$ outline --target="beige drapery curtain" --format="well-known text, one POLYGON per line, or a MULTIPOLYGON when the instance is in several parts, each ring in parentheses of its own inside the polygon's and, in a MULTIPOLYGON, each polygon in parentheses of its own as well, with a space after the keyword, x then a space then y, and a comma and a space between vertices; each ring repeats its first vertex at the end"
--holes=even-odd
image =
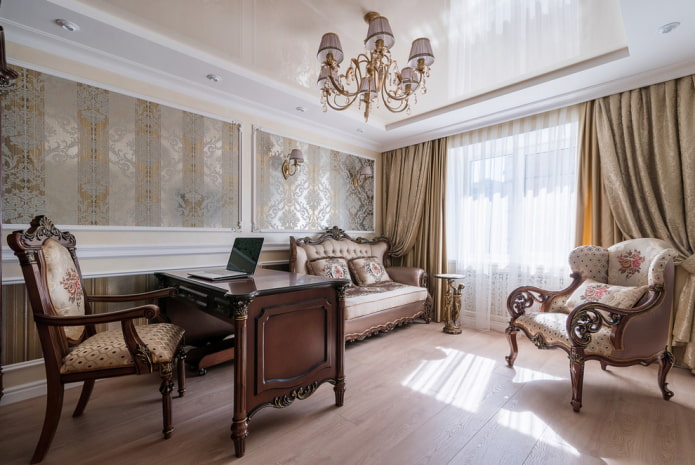
POLYGON ((602 182, 602 173, 599 152, 598 138, 595 123, 596 104, 593 100, 580 105, 579 158, 576 229, 576 246, 587 245, 597 245, 607 247, 626 239, 616 224, 609 205, 605 189, 602 182))
POLYGON ((392 241, 392 252, 395 258, 394 265, 422 267, 429 275, 429 289, 433 299, 434 321, 441 321, 440 309, 445 289, 441 280, 433 278, 434 274, 446 272, 445 211, 447 139, 443 138, 382 153, 382 184, 383 188, 382 209, 384 213, 383 234, 392 241))
POLYGON ((685 365, 695 372, 695 113, 695 75, 674 80, 602 98, 595 101, 594 115, 605 195, 616 223, 626 237, 654 237, 668 240, 678 251, 681 257, 677 260, 675 318, 673 328, 672 343, 678 364, 685 365))

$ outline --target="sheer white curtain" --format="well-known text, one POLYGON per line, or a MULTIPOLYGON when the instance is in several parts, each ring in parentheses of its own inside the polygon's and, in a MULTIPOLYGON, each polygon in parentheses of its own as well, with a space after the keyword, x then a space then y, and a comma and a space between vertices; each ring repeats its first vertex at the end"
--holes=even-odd
POLYGON ((521 285, 535 285, 549 289, 559 289, 569 284, 568 254, 574 245, 577 171, 578 107, 574 106, 449 137, 447 193, 447 247, 449 271, 466 275, 461 317, 463 324, 481 329, 504 329, 508 320, 505 302, 510 291, 521 285))

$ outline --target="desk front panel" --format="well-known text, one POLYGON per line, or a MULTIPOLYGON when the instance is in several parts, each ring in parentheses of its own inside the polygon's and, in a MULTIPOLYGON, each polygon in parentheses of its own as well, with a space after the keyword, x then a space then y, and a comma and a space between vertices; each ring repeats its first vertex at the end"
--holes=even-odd
POLYGON ((250 304, 247 322, 247 349, 255 348, 256 363, 247 363, 246 379, 249 383, 246 401, 249 412, 266 405, 284 407, 295 399, 309 396, 321 383, 338 377, 336 359, 338 352, 337 344, 342 344, 342 336, 337 332, 339 312, 335 289, 331 286, 287 292, 280 294, 259 296, 250 304))

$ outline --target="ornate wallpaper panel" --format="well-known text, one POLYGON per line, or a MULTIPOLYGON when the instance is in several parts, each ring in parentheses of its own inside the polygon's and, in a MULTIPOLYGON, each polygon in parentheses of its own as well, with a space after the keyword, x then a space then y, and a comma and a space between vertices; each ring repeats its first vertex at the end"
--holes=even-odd
POLYGON ((369 166, 375 172, 374 160, 344 153, 295 140, 254 128, 255 172, 255 206, 254 231, 320 231, 335 225, 347 231, 374 231, 374 177, 357 176, 357 184, 353 180, 363 166, 369 166), (302 150, 305 160, 294 175, 284 180, 281 167, 294 147, 302 150))
POLYGON ((56 223, 79 225, 172 227, 240 228, 240 125, 207 117, 23 68, 16 67, 20 73, 16 88, 4 97, 2 118, 3 208, 3 223, 26 224, 37 214, 48 214, 56 223))

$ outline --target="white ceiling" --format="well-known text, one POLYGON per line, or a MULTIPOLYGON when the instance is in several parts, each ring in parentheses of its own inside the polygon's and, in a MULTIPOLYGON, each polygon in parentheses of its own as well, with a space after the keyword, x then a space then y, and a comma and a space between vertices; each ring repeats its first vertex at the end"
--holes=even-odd
POLYGON ((459 25, 450 25, 449 16, 454 0, 296 0, 2 0, 0 18, 7 40, 138 79, 288 124, 320 131, 370 150, 383 151, 540 111, 695 73, 695 0, 581 0, 619 3, 623 23, 625 47, 590 63, 577 64, 477 96, 451 97, 449 78, 448 39, 459 25), (412 39, 423 36, 430 37, 437 58, 428 81, 428 94, 420 96, 410 115, 389 113, 383 108, 376 110, 365 124, 360 110, 322 112, 315 84, 319 68, 314 55, 323 32, 338 32, 347 58, 359 54, 367 26, 362 17, 368 11, 376 11, 388 17, 397 42, 392 51, 395 59, 404 62, 412 39), (79 25, 79 31, 67 32, 53 22, 57 18, 65 18, 79 25), (658 26, 678 20, 682 25, 670 34, 657 34, 658 26), (216 84, 205 78, 211 72, 223 78, 216 84))

